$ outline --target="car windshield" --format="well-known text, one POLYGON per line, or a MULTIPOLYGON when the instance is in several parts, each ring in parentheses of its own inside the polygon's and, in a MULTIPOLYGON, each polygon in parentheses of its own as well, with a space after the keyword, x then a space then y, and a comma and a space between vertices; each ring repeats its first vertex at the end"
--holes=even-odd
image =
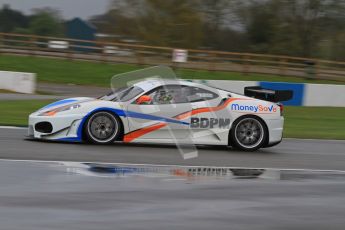
POLYGON ((128 101, 132 99, 138 95, 144 92, 143 89, 140 88, 136 86, 132 86, 130 87, 126 87, 120 88, 114 91, 110 92, 110 93, 99 98, 97 99, 109 101, 124 102, 128 101))

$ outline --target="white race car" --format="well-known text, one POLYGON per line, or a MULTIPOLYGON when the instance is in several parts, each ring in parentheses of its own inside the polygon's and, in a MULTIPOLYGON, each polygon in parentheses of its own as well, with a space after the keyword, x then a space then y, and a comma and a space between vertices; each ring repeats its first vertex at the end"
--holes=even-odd
POLYGON ((29 136, 38 139, 77 142, 87 141, 98 144, 108 144, 116 141, 148 143, 174 143, 212 145, 224 145, 247 151, 253 151, 263 147, 270 147, 281 142, 284 122, 282 105, 276 102, 285 97, 284 92, 262 89, 258 87, 246 87, 246 96, 215 88, 202 84, 181 80, 170 80, 150 79, 141 81, 127 87, 116 90, 109 94, 97 99, 82 97, 66 99, 48 105, 33 113, 29 117, 29 136), (261 100, 256 98, 267 98, 267 100, 261 100))

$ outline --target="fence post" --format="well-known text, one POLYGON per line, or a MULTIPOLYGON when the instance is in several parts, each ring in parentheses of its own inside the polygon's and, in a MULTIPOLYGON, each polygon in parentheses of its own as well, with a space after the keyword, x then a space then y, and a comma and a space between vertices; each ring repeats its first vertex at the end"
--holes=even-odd
POLYGON ((243 74, 247 75, 249 71, 249 66, 247 62, 247 61, 249 58, 247 54, 246 54, 242 56, 242 74, 243 74))
POLYGON ((3 45, 4 35, 2 34, 0 34, 0 54, 1 56, 3 45))
POLYGON ((316 60, 314 60, 315 66, 315 78, 318 78, 320 74, 319 70, 320 68, 320 63, 316 60))
POLYGON ((31 36, 30 39, 31 52, 30 52, 32 56, 35 56, 36 54, 36 50, 37 46, 36 42, 37 40, 35 36, 31 36))
POLYGON ((141 54, 140 53, 140 48, 137 48, 137 50, 135 52, 137 63, 139 65, 144 64, 144 59, 143 59, 141 54))
POLYGON ((105 48, 104 48, 106 44, 105 42, 100 42, 99 44, 101 49, 100 50, 101 60, 103 63, 107 63, 107 53, 105 52, 105 48))
POLYGON ((68 47, 66 55, 66 58, 70 60, 73 60, 73 41, 69 41, 68 47))
POLYGON ((305 77, 306 79, 310 79, 310 80, 315 78, 317 73, 316 72, 316 66, 317 64, 315 60, 311 59, 304 61, 305 66, 304 69, 305 67, 304 73, 305 71, 305 77))
POLYGON ((279 64, 279 72, 281 76, 285 76, 286 75, 286 71, 285 66, 287 62, 286 63, 286 59, 282 58, 284 59, 280 59, 279 64))
POLYGON ((217 55, 215 53, 211 53, 211 55, 209 52, 210 55, 208 59, 209 65, 208 64, 209 71, 214 71, 215 69, 216 60, 215 62, 217 55))

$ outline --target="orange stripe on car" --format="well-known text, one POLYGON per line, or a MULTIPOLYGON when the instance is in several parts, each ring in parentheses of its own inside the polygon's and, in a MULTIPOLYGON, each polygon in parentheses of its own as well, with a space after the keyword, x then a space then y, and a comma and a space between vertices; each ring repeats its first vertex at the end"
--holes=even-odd
POLYGON ((150 132, 154 131, 163 127, 167 125, 166 123, 159 123, 154 125, 153 125, 137 130, 127 134, 124 137, 124 142, 130 142, 137 138, 150 132))

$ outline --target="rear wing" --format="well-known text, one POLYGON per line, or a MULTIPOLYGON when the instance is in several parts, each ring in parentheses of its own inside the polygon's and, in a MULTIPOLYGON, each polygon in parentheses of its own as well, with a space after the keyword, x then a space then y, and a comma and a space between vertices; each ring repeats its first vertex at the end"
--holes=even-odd
POLYGON ((249 87, 245 87, 244 90, 244 95, 246 96, 255 98, 272 102, 278 102, 287 101, 293 98, 293 91, 291 90, 278 90, 266 89, 259 86, 251 86, 249 87))

